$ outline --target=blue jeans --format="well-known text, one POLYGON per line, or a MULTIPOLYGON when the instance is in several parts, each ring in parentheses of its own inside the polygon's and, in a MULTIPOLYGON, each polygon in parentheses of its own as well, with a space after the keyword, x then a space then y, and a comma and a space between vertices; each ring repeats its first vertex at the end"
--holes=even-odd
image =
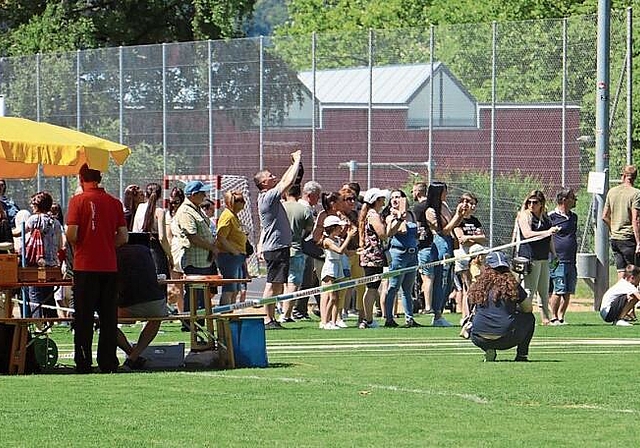
MULTIPOLYGON (((243 278, 244 276, 243 265, 246 258, 244 254, 233 255, 229 253, 220 252, 217 257, 217 261, 218 267, 223 278, 243 278)), ((241 287, 241 283, 234 283, 230 284, 226 284, 222 286, 222 292, 233 292, 240 291, 241 287)))
MULTIPOLYGON (((434 266, 433 273, 432 307, 436 313, 442 313, 443 309, 452 287, 452 263, 434 266)), ((453 253, 453 240, 451 236, 442 236, 435 233, 431 251, 431 258, 433 261, 446 259, 452 257, 453 253)))
MULTIPOLYGON (((389 279, 387 292, 385 300, 385 314, 388 321, 393 318, 393 308, 398 290, 401 287, 403 294, 403 305, 405 312, 405 320, 413 318, 413 299, 412 295, 416 276, 416 270, 411 271, 400 275, 394 276, 389 279)), ((392 247, 389 250, 391 257, 390 271, 418 265, 417 249, 410 253, 410 249, 405 250, 392 247)))

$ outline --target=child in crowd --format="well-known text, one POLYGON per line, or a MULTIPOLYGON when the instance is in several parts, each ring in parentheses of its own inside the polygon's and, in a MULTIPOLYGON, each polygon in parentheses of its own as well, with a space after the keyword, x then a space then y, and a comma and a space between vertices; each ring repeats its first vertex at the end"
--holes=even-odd
MULTIPOLYGON (((343 241, 340 236, 343 232, 343 226, 349 224, 334 215, 326 216, 323 224, 324 230, 324 236, 322 241, 322 245, 325 255, 325 259, 321 275, 322 286, 328 286, 344 276, 342 264, 342 254, 344 254, 352 237, 357 234, 357 228, 351 226, 347 232, 346 237, 343 241)), ((338 321, 338 311, 337 307, 338 297, 338 291, 321 293, 321 319, 320 328, 328 330, 332 330, 347 327, 342 320, 338 321)))

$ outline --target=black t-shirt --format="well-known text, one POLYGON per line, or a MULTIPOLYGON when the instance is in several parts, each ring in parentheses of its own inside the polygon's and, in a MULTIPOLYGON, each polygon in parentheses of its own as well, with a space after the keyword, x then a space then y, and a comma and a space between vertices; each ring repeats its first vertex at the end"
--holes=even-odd
POLYGON ((462 230, 464 236, 471 236, 475 235, 477 230, 482 228, 482 225, 478 219, 474 216, 470 216, 469 218, 463 218, 459 226, 462 230))
POLYGON ((418 224, 418 248, 421 249, 430 247, 433 241, 433 236, 426 218, 427 202, 423 201, 421 202, 416 202, 413 207, 413 214, 417 224, 418 224))
POLYGON ((155 265, 149 248, 145 246, 137 244, 125 244, 117 249, 118 275, 118 300, 117 302, 119 307, 127 307, 136 304, 160 300, 164 298, 164 294, 158 283, 155 265))

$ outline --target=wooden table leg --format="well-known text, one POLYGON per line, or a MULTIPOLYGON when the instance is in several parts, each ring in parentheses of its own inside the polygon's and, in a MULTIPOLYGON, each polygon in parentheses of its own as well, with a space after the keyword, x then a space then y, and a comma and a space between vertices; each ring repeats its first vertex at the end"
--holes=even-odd
POLYGON ((10 354, 9 369, 9 374, 24 374, 25 370, 28 333, 29 333, 28 324, 16 323, 12 340, 12 345, 10 354))
POLYGON ((218 353, 221 367, 228 369, 235 369, 235 361, 232 335, 230 327, 230 318, 216 318, 218 348, 218 353))

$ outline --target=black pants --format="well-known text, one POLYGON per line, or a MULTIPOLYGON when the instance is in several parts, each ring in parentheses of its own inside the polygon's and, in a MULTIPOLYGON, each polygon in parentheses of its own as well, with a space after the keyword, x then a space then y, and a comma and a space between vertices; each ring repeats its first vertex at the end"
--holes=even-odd
POLYGON ((487 349, 504 350, 517 346, 517 357, 525 357, 528 355, 529 347, 535 328, 535 316, 531 313, 519 313, 515 315, 515 320, 510 331, 498 339, 485 339, 472 332, 471 339, 474 344, 486 352, 487 349))
POLYGON ((116 353, 117 317, 117 307, 116 303, 117 289, 117 272, 102 272, 74 271, 74 294, 75 298, 74 305, 75 312, 74 327, 74 342, 75 354, 74 361, 79 372, 86 372, 90 370, 92 362, 92 347, 94 316, 94 312, 98 313, 100 326, 97 357, 98 366, 102 372, 116 372, 119 364, 116 353))

